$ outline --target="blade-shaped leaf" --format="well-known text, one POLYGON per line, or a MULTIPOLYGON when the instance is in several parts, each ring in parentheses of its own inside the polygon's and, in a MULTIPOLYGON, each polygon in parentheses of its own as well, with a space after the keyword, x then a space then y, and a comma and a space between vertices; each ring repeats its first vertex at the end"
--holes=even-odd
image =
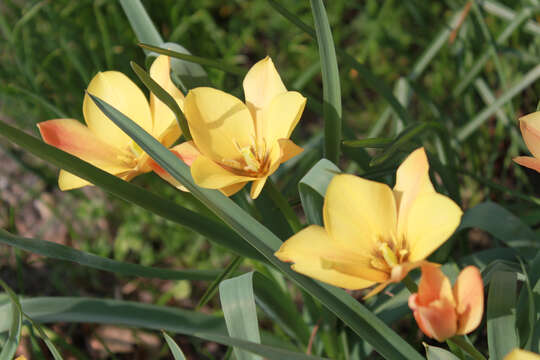
POLYGON ((135 33, 138 40, 142 42, 159 46, 163 43, 163 40, 146 11, 140 0, 119 0, 122 8, 127 17, 132 29, 135 33))
POLYGON ((303 209, 310 224, 323 225, 322 209, 326 190, 332 178, 337 174, 341 173, 341 170, 331 161, 324 159, 319 160, 300 181, 298 187, 303 209))
POLYGON ((171 201, 156 195, 140 187, 124 181, 73 156, 47 144, 5 123, 0 120, 0 134, 38 157, 58 167, 66 170, 92 183, 106 191, 120 198, 137 205, 167 219, 192 229, 207 237, 211 240, 244 256, 254 258, 263 259, 260 255, 249 245, 227 227, 220 223, 203 215, 191 211, 171 201))
POLYGON ((499 272, 493 275, 488 294, 486 315, 487 319, 488 345, 490 358, 495 359, 502 359, 513 349, 519 347, 516 330, 516 294, 517 280, 516 273, 510 272, 499 272))
POLYGON ((319 55, 321 63, 323 90, 323 110, 325 137, 324 153, 326 158, 335 163, 339 161, 342 125, 341 121, 342 112, 340 79, 334 43, 325 8, 322 0, 310 0, 314 21, 316 34, 319 50, 319 55))
POLYGON ((105 271, 131 276, 176 280, 198 280, 207 281, 215 279, 219 275, 219 271, 209 270, 172 270, 149 267, 116 261, 72 248, 64 245, 42 240, 22 237, 13 235, 0 228, 0 243, 54 259, 69 261, 85 266, 105 271))
POLYGON ((210 284, 201 298, 196 308, 199 309, 207 303, 215 294, 218 290, 220 283, 224 280, 228 278, 236 271, 245 258, 238 256, 232 260, 223 272, 222 271, 216 279, 210 284))
POLYGON ((17 297, 6 283, 0 279, 0 284, 8 295, 11 303, 3 306, 4 307, 10 307, 10 313, 3 316, 0 313, 0 324, 5 324, 4 332, 9 329, 9 335, 0 353, 0 360, 12 360, 19 344, 22 327, 22 315, 21 306, 17 297))
MULTIPOLYGON (((219 286, 221 305, 227 326, 228 332, 230 337, 244 340, 260 344, 260 339, 259 328, 253 288, 253 272, 251 272, 240 276, 222 281, 219 286)), ((243 350, 235 347, 234 350, 235 355, 238 360, 260 360, 261 358, 243 350)))
POLYGON ((175 360, 185 360, 185 357, 179 346, 176 343, 164 330, 162 333, 171 352, 172 353, 175 360))
POLYGON ((175 179, 180 182, 197 198, 230 226, 252 246, 256 248, 268 261, 316 298, 333 312, 356 333, 370 342, 381 355, 387 357, 403 357, 420 360, 421 356, 412 347, 356 300, 344 291, 328 285, 320 284, 293 271, 288 264, 282 263, 273 255, 282 243, 276 236, 236 204, 218 191, 214 190, 203 189, 195 185, 192 178, 188 167, 173 154, 139 126, 120 112, 102 100, 90 94, 90 96, 100 109, 175 179))
POLYGON ((424 345, 426 349, 426 354, 427 360, 459 360, 459 358, 449 351, 442 348, 425 344, 424 345))

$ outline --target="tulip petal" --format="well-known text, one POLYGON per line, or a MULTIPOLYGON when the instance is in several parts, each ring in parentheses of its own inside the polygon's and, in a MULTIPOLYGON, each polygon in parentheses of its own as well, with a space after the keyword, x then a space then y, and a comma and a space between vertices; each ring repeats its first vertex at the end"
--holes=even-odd
POLYGON ((262 177, 264 178, 260 178, 252 182, 250 194, 250 196, 252 199, 256 199, 259 195, 263 188, 266 182, 268 177, 262 177))
POLYGON ((200 151, 198 149, 195 145, 193 141, 187 141, 173 147, 170 150, 186 164, 186 165, 191 166, 195 159, 200 155, 200 151))
MULTIPOLYGON (((160 55, 154 61, 150 69, 150 76, 155 81, 174 98, 181 110, 183 109, 184 103, 184 96, 180 90, 173 83, 170 76, 170 59, 168 56, 160 55)), ((157 138, 163 137, 163 133, 173 125, 175 125, 177 135, 177 139, 181 135, 181 131, 174 114, 165 103, 164 103, 152 93, 150 93, 150 109, 152 114, 153 124, 153 135, 157 138)), ((175 138, 171 143, 175 141, 175 138)))
POLYGON ((351 175, 336 175, 329 184, 327 191, 323 210, 325 227, 332 239, 347 247, 363 254, 370 255, 378 241, 394 239, 396 226, 396 206, 393 193, 387 185, 367 180, 351 175))
POLYGON ((253 120, 245 104, 235 97, 219 90, 211 88, 201 87, 190 91, 185 100, 185 113, 193 139, 201 153, 212 160, 220 162, 224 160, 242 160, 239 148, 248 147, 254 144, 255 134, 253 120))
POLYGON ((228 197, 233 195, 242 189, 247 183, 248 182, 241 182, 235 184, 224 187, 218 190, 220 190, 225 196, 229 196, 228 197))
POLYGON ((451 236, 461 221, 462 211, 451 199, 443 195, 436 193, 425 194, 416 199, 410 209, 407 221, 407 232, 405 237, 408 241, 410 253, 409 261, 413 262, 425 259, 451 236))
POLYGON ((264 108, 277 96, 287 91, 270 57, 266 57, 258 62, 250 68, 243 81, 243 85, 246 104, 252 113, 254 118, 257 111, 264 108))
POLYGON ((410 208, 417 197, 426 193, 434 193, 435 191, 431 183, 429 176, 429 163, 424 148, 419 148, 411 153, 399 167, 396 174, 396 183, 393 190, 396 198, 398 209, 398 237, 402 237, 406 232, 407 219, 410 208))
POLYGON ((504 357, 504 360, 540 360, 540 354, 535 353, 528 351, 516 348, 504 357))
POLYGON ((88 185, 93 186, 93 184, 69 172, 62 169, 59 174, 58 182, 60 190, 65 191, 80 188, 88 185))
POLYGON ((425 335, 438 341, 441 342, 455 335, 456 333, 456 325, 457 321, 454 307, 439 301, 435 301, 428 306, 419 306, 413 313, 415 319, 419 327, 425 335))
POLYGON ((202 188, 218 189, 242 182, 256 180, 256 178, 237 175, 217 164, 215 162, 203 155, 199 155, 191 165, 191 173, 196 184, 202 188))
POLYGON ((533 157, 519 156, 521 157, 517 157, 513 158, 513 161, 522 166, 529 168, 538 172, 540 172, 540 159, 533 157))
POLYGON ((265 140, 267 145, 273 146, 274 142, 283 138, 288 139, 299 121, 305 107, 306 99, 300 93, 290 91, 278 95, 270 101, 270 103, 263 109, 260 117, 257 117, 257 137, 265 140))
POLYGON ((457 279, 453 289, 454 296, 457 302, 457 306, 456 310, 458 315, 458 334, 466 334, 472 331, 478 327, 482 319, 484 304, 484 288, 481 274, 477 267, 469 266, 462 270, 457 279))
POLYGON ((278 141, 281 151, 280 163, 283 163, 296 156, 300 154, 304 149, 295 144, 294 142, 289 139, 279 139, 278 141))
POLYGON ((535 158, 540 158, 540 111, 526 115, 520 118, 519 122, 522 135, 527 147, 535 158))
POLYGON ((451 285, 449 280, 442 272, 439 266, 431 263, 426 263, 421 266, 422 273, 418 289, 418 304, 421 306, 428 306, 432 301, 441 300, 455 307, 455 301, 451 285))
POLYGON ((352 290, 365 288, 374 284, 374 282, 357 277, 345 274, 331 268, 325 267, 325 263, 321 258, 324 256, 332 256, 337 259, 351 259, 351 254, 343 249, 338 247, 330 238, 325 230, 321 226, 312 225, 302 230, 284 242, 280 248, 275 254, 281 261, 294 263, 292 269, 303 274, 333 285, 352 290))
POLYGON ((38 128, 44 141, 48 144, 60 149, 110 173, 118 173, 130 169, 127 165, 121 161, 122 152, 117 148, 102 140, 77 120, 71 119, 56 119, 38 123, 38 128))
MULTIPOLYGON (((115 71, 107 71, 96 74, 88 86, 87 92, 103 100, 131 119, 149 133, 152 134, 152 119, 149 106, 145 96, 135 83, 122 73, 115 71)), ((97 136, 103 140, 120 148, 130 147, 133 141, 104 114, 87 94, 85 94, 83 104, 83 110, 84 118, 90 130, 97 136)))

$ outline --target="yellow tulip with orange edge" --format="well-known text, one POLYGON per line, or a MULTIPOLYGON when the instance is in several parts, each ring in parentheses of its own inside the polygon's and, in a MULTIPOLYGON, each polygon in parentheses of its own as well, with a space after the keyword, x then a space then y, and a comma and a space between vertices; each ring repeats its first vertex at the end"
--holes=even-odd
MULTIPOLYGON (((128 181, 140 174, 151 171, 149 163, 150 157, 102 112, 86 93, 83 102, 83 113, 86 126, 74 119, 55 119, 39 123, 38 127, 44 141, 49 144, 80 158, 105 171, 128 181)), ((181 130, 172 111, 151 92, 149 103, 142 91, 125 75, 116 71, 107 71, 96 74, 88 86, 87 92, 102 99, 127 116, 167 147, 171 146, 181 135, 181 130)), ((170 57, 160 56, 154 60, 150 70, 150 76, 175 99, 182 109, 184 97, 171 81, 170 74, 170 57)), ((59 186, 61 190, 69 190, 92 184, 62 169, 59 176, 59 186)))
POLYGON ((409 306, 413 312, 414 317, 418 325, 424 334, 441 342, 455 335, 464 335, 473 331, 479 326, 482 318, 484 306, 484 288, 480 271, 475 266, 469 266, 462 270, 452 288, 449 280, 442 272, 438 264, 426 263, 421 266, 422 273, 417 293, 410 295, 408 302, 409 306))
MULTIPOLYGON (((207 87, 201 87, 190 90, 185 99, 184 112, 193 139, 170 149, 189 166, 195 183, 200 187, 221 190, 225 195, 229 196, 241 190, 248 182, 252 182, 250 195, 253 199, 257 198, 269 176, 276 171, 280 164, 304 151, 289 139, 303 112, 307 100, 299 92, 287 91, 271 59, 267 57, 258 62, 248 71, 243 82, 245 97, 245 103, 233 96, 222 91, 207 87)), ((154 171, 177 187, 182 188, 181 184, 175 180, 156 163, 151 163, 154 171)))
POLYGON ((392 191, 387 185, 351 175, 335 175, 328 187, 323 206, 324 227, 312 225, 299 232, 286 241, 275 254, 280 260, 293 263, 293 270, 327 283, 350 290, 362 289, 377 285, 366 297, 376 294, 390 283, 401 281, 409 271, 422 265, 427 257, 450 237, 460 223, 462 211, 451 199, 435 191, 429 177, 429 165, 424 148, 419 148, 409 155, 397 170, 396 183, 392 191))
POLYGON ((513 159, 517 163, 526 167, 540 172, 540 111, 526 115, 520 118, 519 121, 521 133, 527 147, 529 149, 533 156, 520 156, 513 159))

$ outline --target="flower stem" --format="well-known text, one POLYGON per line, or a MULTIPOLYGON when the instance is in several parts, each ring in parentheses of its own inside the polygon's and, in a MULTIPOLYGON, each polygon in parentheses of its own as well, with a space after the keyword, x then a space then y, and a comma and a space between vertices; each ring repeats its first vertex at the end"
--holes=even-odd
POLYGON ((407 288, 410 292, 411 294, 416 293, 418 292, 418 288, 417 284, 413 281, 409 275, 406 275, 402 280, 402 282, 407 288))
POLYGON ((277 188, 274 182, 268 177, 266 185, 268 191, 268 195, 282 213, 291 227, 294 233, 298 232, 302 227, 297 215, 289 204, 287 200, 283 195, 277 188))
POLYGON ((486 360, 486 359, 482 353, 476 349, 473 345, 469 343, 463 335, 457 335, 453 337, 447 340, 447 341, 452 342, 458 346, 463 350, 469 354, 473 359, 478 360, 486 360))

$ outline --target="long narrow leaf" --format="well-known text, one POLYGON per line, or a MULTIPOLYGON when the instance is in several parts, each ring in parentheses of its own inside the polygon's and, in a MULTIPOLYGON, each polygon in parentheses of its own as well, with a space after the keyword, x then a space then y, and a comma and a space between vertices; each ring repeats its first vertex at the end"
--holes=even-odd
POLYGON ((49 145, 5 123, 0 120, 0 135, 6 138, 42 159, 58 167, 66 170, 98 186, 104 190, 120 198, 137 205, 167 219, 192 229, 207 237, 211 240, 240 254, 249 257, 262 259, 258 253, 224 225, 203 215, 191 211, 169 200, 163 198, 130 183, 126 182, 83 161, 78 158, 49 145))
POLYGON ((52 242, 36 239, 20 237, 13 235, 0 228, 0 242, 7 245, 33 253, 55 259, 73 262, 85 266, 101 270, 129 276, 175 280, 196 280, 209 281, 215 279, 220 272, 212 270, 172 270, 149 267, 116 261, 52 242))
POLYGON ((208 287, 203 295, 200 300, 196 308, 199 309, 205 305, 217 292, 221 282, 225 280, 231 276, 238 268, 245 258, 238 256, 237 257, 230 262, 230 263, 208 287))
POLYGON ((171 352, 172 353, 175 360, 185 360, 185 357, 179 346, 176 343, 164 330, 162 333, 171 352))
POLYGON ((391 358, 405 357, 411 359, 421 359, 420 355, 412 347, 356 300, 344 291, 328 285, 320 284, 293 271, 288 264, 281 262, 273 254, 283 242, 232 201, 218 191, 205 189, 196 186, 186 165, 139 126, 120 112, 102 100, 90 94, 91 98, 104 113, 108 117, 125 132, 145 151, 172 176, 179 181, 197 198, 238 233, 250 245, 256 248, 268 261, 316 298, 333 312, 356 333, 367 341, 383 356, 391 358))
POLYGON ((163 40, 146 11, 140 0, 120 0, 120 3, 137 38, 141 42, 142 42, 158 46, 162 44, 163 40))
POLYGON ((339 73, 334 43, 327 15, 322 0, 311 0, 311 4, 319 50, 321 64, 323 88, 323 112, 324 118, 325 140, 324 154, 326 158, 335 163, 339 161, 342 123, 341 122, 342 111, 341 98, 341 93, 339 73))
POLYGON ((22 326, 22 315, 21 306, 17 297, 5 282, 0 279, 0 285, 9 296, 11 303, 3 307, 10 306, 11 314, 11 322, 9 319, 9 314, 0 315, 0 325, 5 324, 6 329, 3 331, 9 330, 9 336, 0 353, 0 360, 12 360, 20 341, 22 326))

